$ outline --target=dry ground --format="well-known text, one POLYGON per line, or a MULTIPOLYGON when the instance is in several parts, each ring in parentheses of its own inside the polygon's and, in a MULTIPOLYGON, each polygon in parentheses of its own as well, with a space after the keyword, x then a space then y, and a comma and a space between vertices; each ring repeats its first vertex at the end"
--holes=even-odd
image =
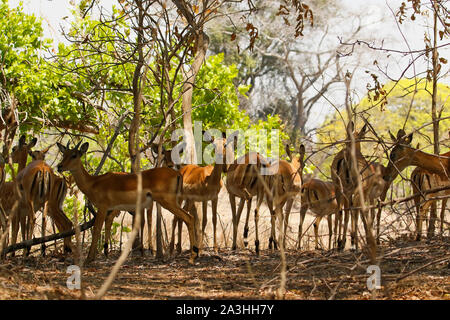
MULTIPOLYGON (((382 280, 382 288, 373 296, 367 289, 366 283, 368 276, 366 269, 369 264, 363 253, 326 251, 297 251, 291 250, 287 252, 287 263, 288 267, 286 299, 443 299, 450 300, 450 268, 449 263, 450 243, 448 238, 429 242, 397 241, 380 247, 382 280), (434 262, 446 257, 446 262, 434 262)), ((125 263, 105 299, 272 299, 279 284, 279 254, 265 249, 259 258, 249 250, 240 250, 236 252, 222 249, 218 256, 207 250, 194 265, 189 265, 187 251, 176 257, 164 260, 156 260, 147 250, 144 257, 133 253, 125 263)), ((74 261, 69 257, 65 259, 60 254, 43 258, 38 256, 9 258, 0 264, 0 299, 76 299, 80 297, 79 291, 72 291, 66 288, 67 277, 66 270, 74 261)), ((108 258, 101 256, 93 263, 82 270, 82 279, 86 295, 91 298, 106 278, 118 255, 117 251, 108 258)))

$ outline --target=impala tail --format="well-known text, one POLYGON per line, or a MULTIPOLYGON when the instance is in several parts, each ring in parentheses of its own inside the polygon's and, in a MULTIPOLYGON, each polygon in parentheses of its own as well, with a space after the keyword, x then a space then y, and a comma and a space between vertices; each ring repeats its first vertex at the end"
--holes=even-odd
POLYGON ((31 185, 30 194, 32 194, 34 199, 38 199, 41 201, 45 201, 46 197, 50 194, 50 172, 46 170, 38 170, 34 176, 33 181, 31 185))
POLYGON ((64 180, 65 179, 61 179, 58 184, 57 186, 56 199, 57 205, 60 210, 64 209, 63 208, 64 199, 65 199, 67 192, 67 186, 64 180))
POLYGON ((179 174, 177 175, 176 188, 176 199, 177 203, 181 204, 182 198, 181 196, 183 192, 183 178, 181 174, 179 174))

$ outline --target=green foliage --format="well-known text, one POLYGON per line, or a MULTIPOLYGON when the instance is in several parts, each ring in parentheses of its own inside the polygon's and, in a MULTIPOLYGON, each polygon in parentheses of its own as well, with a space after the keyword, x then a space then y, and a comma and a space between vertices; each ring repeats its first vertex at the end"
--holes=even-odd
POLYGON ((230 128, 234 129, 245 128, 249 125, 250 120, 244 111, 239 110, 239 100, 236 90, 243 95, 248 91, 249 86, 240 86, 236 88, 232 81, 238 76, 238 71, 235 65, 226 66, 223 62, 225 54, 221 53, 214 56, 210 56, 200 70, 197 77, 196 86, 193 95, 193 120, 202 121, 204 129, 215 128, 222 131, 230 128))
MULTIPOLYGON (((33 116, 42 113, 39 109, 41 99, 48 99, 47 88, 48 75, 39 68, 45 63, 40 55, 43 51, 49 47, 50 40, 42 40, 43 31, 40 20, 33 15, 24 14, 21 2, 16 8, 9 8, 8 1, 3 0, 0 5, 0 64, 2 76, 0 81, 2 88, 17 99, 21 119, 25 118, 25 114, 28 119, 28 124, 33 121, 33 116)), ((23 132, 30 127, 26 125, 20 128, 23 132)))
POLYGON ((274 155, 271 153, 272 143, 269 133, 273 130, 279 130, 279 138, 278 155, 284 154, 284 148, 283 141, 289 140, 279 115, 268 115, 266 121, 260 120, 252 124, 250 118, 245 111, 239 109, 239 104, 238 91, 241 95, 245 96, 250 87, 242 85, 236 88, 234 83, 238 75, 238 70, 234 64, 228 65, 224 65, 224 54, 222 53, 213 56, 210 56, 202 67, 197 77, 196 87, 193 94, 193 120, 202 122, 204 130, 214 128, 223 131, 231 129, 247 131, 248 143, 246 151, 249 151, 248 146, 257 146, 258 141, 262 141, 266 138, 269 158, 274 155))

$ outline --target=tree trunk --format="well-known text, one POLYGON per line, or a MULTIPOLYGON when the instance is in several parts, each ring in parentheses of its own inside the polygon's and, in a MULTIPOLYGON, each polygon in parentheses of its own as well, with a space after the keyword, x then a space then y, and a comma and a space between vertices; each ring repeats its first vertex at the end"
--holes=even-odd
MULTIPOLYGON (((138 60, 134 71, 132 84, 133 100, 133 107, 134 113, 129 132, 129 138, 128 145, 131 164, 131 173, 137 173, 140 167, 140 163, 138 153, 140 152, 139 147, 138 134, 139 130, 142 98, 142 88, 145 82, 145 74, 142 76, 142 69, 144 65, 143 45, 143 28, 144 14, 142 5, 142 1, 136 1, 138 9, 138 27, 137 44, 138 60)), ((137 249, 140 245, 140 234, 138 233, 133 244, 133 249, 137 249)), ((135 220, 137 216, 138 212, 133 215, 133 227, 135 224, 135 220)))
MULTIPOLYGON (((433 138, 434 154, 440 154, 439 139, 439 118, 437 114, 436 106, 437 102, 437 92, 438 70, 439 60, 438 62, 437 42, 438 32, 437 23, 438 9, 434 0, 433 2, 434 14, 433 37, 432 65, 433 66, 432 75, 432 100, 431 109, 433 125, 433 138)), ((428 229, 428 237, 432 237, 434 233, 434 226, 435 220, 431 217, 436 217, 437 213, 436 211, 437 209, 435 204, 431 206, 429 226, 428 229)))
POLYGON ((186 159, 188 163, 197 163, 197 156, 195 150, 195 145, 192 120, 192 100, 193 88, 195 83, 195 79, 205 59, 206 53, 209 43, 209 37, 201 30, 196 40, 197 51, 195 55, 194 60, 188 71, 183 72, 184 80, 182 102, 183 120, 183 124, 185 132, 187 145, 185 151, 187 155, 186 159))
POLYGON ((432 103, 431 107, 433 126, 433 133, 434 151, 435 155, 440 153, 439 142, 439 118, 437 114, 436 106, 437 102, 437 91, 438 71, 438 67, 439 63, 438 59, 437 44, 438 31, 437 24, 438 9, 436 4, 433 0, 434 13, 433 40, 432 65, 433 65, 432 78, 432 89, 433 87, 432 96, 432 103))

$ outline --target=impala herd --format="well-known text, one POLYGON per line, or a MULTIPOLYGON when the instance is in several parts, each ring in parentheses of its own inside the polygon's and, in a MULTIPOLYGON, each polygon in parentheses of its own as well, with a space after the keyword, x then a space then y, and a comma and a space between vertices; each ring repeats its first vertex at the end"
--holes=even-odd
MULTIPOLYGON (((436 205, 436 196, 449 196, 450 190, 427 193, 423 192, 449 185, 450 152, 440 155, 425 153, 411 146, 413 134, 406 134, 401 128, 395 137, 390 133, 393 144, 387 167, 375 162, 371 162, 361 154, 361 143, 367 131, 367 125, 356 131, 351 121, 347 127, 347 136, 344 148, 335 155, 331 167, 331 182, 317 179, 303 179, 302 173, 305 163, 305 147, 301 144, 296 155, 291 154, 290 148, 286 145, 286 153, 291 161, 281 160, 272 161, 255 152, 250 152, 228 164, 226 157, 234 152, 233 145, 225 136, 219 139, 209 138, 215 148, 216 164, 206 166, 190 164, 178 168, 171 157, 171 150, 160 149, 161 167, 141 171, 142 189, 138 191, 138 175, 133 173, 111 172, 98 176, 89 174, 83 165, 81 158, 88 150, 89 144, 80 142, 73 148, 56 143, 63 157, 57 168, 59 173, 69 171, 79 189, 97 209, 92 235, 92 240, 86 262, 94 261, 103 225, 105 225, 105 237, 104 252, 108 253, 112 222, 120 211, 136 211, 137 202, 142 210, 146 208, 149 227, 149 245, 151 250, 151 212, 154 201, 174 215, 170 247, 170 253, 174 250, 175 232, 178 225, 178 238, 177 251, 181 252, 181 234, 183 221, 188 228, 192 264, 202 248, 207 219, 207 201, 212 202, 213 244, 214 251, 218 253, 217 232, 217 210, 219 193, 225 183, 232 214, 233 235, 232 250, 237 248, 238 226, 245 203, 247 208, 243 237, 244 245, 248 247, 249 219, 251 213, 252 199, 256 197, 256 207, 254 211, 255 239, 255 252, 259 255, 260 247, 258 224, 260 207, 265 199, 271 215, 271 232, 268 247, 275 249, 281 245, 285 246, 285 237, 276 237, 275 219, 281 219, 285 236, 289 222, 289 215, 297 195, 301 199, 299 228, 297 245, 300 250, 306 211, 317 217, 314 224, 315 248, 319 249, 318 230, 320 221, 324 218, 328 220, 329 247, 345 248, 348 224, 351 219, 350 234, 351 244, 358 249, 358 218, 363 219, 365 228, 373 228, 378 242, 380 237, 381 206, 376 207, 376 203, 385 200, 389 188, 397 176, 408 166, 416 166, 411 178, 417 212, 416 225, 416 239, 421 240, 422 225, 429 207, 436 205), (202 226, 196 208, 196 203, 202 203, 203 215, 202 226), (260 175, 262 168, 269 174, 260 175), (332 215, 335 215, 333 232, 332 215)), ((59 177, 43 159, 49 148, 41 151, 31 151, 37 141, 36 137, 27 144, 25 136, 21 136, 10 156, 12 161, 18 164, 18 173, 12 181, 5 182, 5 159, 0 156, 0 224, 3 236, 4 248, 8 240, 8 220, 11 224, 11 245, 15 245, 20 228, 23 241, 32 239, 37 211, 42 211, 42 235, 45 236, 46 216, 50 216, 60 232, 72 229, 73 225, 62 210, 67 191, 67 184, 64 178, 59 177), (27 165, 28 154, 32 157, 32 162, 27 165)), ((444 197, 440 219, 440 231, 443 232, 446 201, 444 197)), ((75 250, 69 236, 64 241, 64 252, 75 250)), ((142 219, 140 240, 142 249, 144 219, 142 219)), ((158 155, 158 146, 152 145, 152 151, 158 155)), ((45 246, 41 245, 41 252, 45 255, 45 246)), ((429 229, 428 236, 433 234, 429 229)))

